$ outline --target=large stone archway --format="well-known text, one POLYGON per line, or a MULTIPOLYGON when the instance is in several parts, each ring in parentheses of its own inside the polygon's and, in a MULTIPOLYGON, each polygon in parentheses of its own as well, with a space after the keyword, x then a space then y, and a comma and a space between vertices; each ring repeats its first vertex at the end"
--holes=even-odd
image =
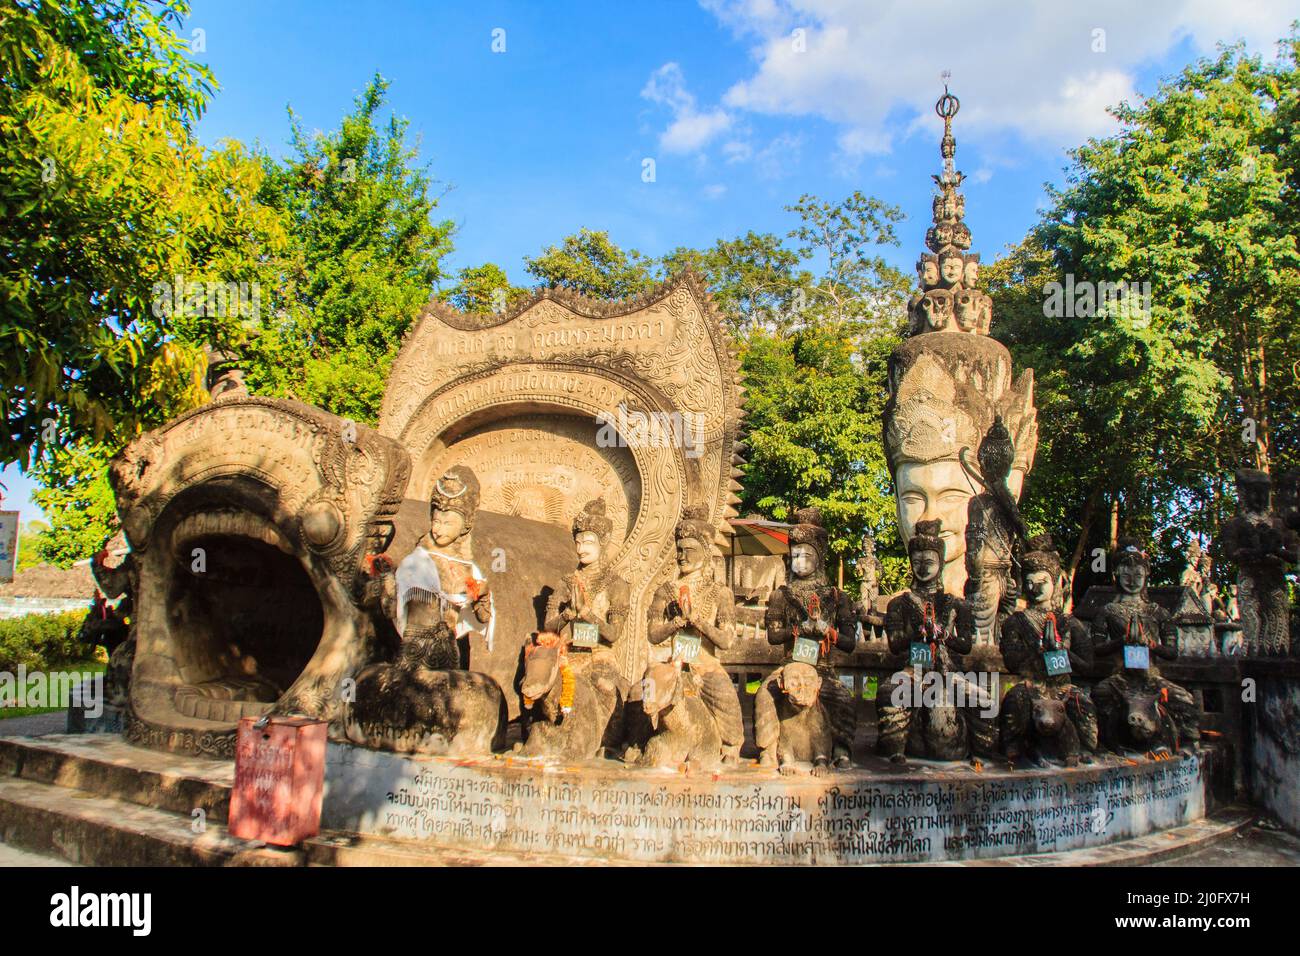
POLYGON ((373 632, 365 597, 364 558, 387 548, 409 473, 409 460, 400 446, 370 430, 298 402, 227 396, 134 441, 113 460, 110 474, 136 575, 135 655, 126 728, 128 739, 160 748, 216 756, 232 756, 235 725, 240 717, 275 710, 331 719, 341 701, 340 684, 364 662, 373 632))

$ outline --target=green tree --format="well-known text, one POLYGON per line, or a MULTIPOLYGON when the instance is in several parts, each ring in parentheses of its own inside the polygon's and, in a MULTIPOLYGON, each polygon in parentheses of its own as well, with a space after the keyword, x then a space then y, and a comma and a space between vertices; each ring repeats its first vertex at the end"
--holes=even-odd
POLYGON ((481 266, 462 268, 457 274, 456 284, 438 293, 440 298, 464 313, 487 313, 507 311, 530 293, 528 289, 511 285, 504 269, 494 263, 487 263, 481 266))
POLYGON ((260 393, 288 395, 362 422, 376 421, 388 372, 403 337, 442 276, 439 261, 451 249, 452 222, 431 220, 437 202, 427 168, 414 165, 419 150, 406 142, 409 122, 392 115, 382 126, 377 123, 389 83, 376 74, 336 132, 309 136, 290 110, 294 157, 282 164, 264 156, 266 179, 259 199, 287 216, 290 247, 254 341, 241 344, 250 355, 249 386, 260 393))
POLYGON ((104 446, 78 442, 34 463, 32 474, 41 486, 33 491, 32 499, 52 520, 51 526, 36 539, 36 551, 41 561, 65 568, 96 553, 116 526, 116 503, 107 475, 105 464, 110 452, 104 446))
POLYGON ((564 288, 598 299, 619 299, 632 296, 651 288, 658 280, 659 274, 656 261, 634 250, 624 250, 611 240, 607 232, 582 229, 576 234, 566 237, 559 246, 548 247, 538 257, 525 257, 526 271, 544 284, 564 288))
POLYGON ((1139 107, 1119 106, 1120 134, 1076 149, 1068 183, 1024 242, 983 274, 995 302, 993 334, 1010 346, 1018 362, 1036 369, 1041 445, 1024 493, 1025 513, 1067 545, 1071 569, 1083 572, 1076 585, 1092 583, 1091 554, 1125 532, 1152 539, 1159 545, 1154 570, 1167 580, 1177 571, 1188 536, 1211 537, 1231 506, 1230 473, 1243 463, 1271 468, 1296 462, 1297 324, 1300 290, 1297 266, 1296 38, 1289 39, 1279 60, 1268 65, 1234 47, 1190 66, 1139 107), (1126 299, 1103 294, 1102 283, 1120 283, 1136 292, 1126 299))
POLYGON ((727 319, 732 333, 742 338, 755 328, 785 327, 798 307, 800 289, 813 285, 812 274, 800 270, 801 259, 797 252, 785 246, 781 238, 771 233, 758 234, 751 231, 736 239, 719 239, 711 248, 699 250, 679 246, 662 259, 666 271, 673 275, 688 266, 704 277, 709 285, 715 304, 727 319))
POLYGON ((190 133, 212 87, 211 73, 188 60, 185 43, 171 28, 188 8, 180 1, 151 5, 133 0, 20 3, 0 0, 0 55, 6 78, 0 85, 0 218, 5 255, 0 270, 0 408, 7 426, 0 438, 0 460, 27 463, 47 444, 92 441, 119 442, 185 407, 198 363, 197 352, 176 336, 171 316, 158 308, 160 287, 180 275, 191 281, 230 280, 220 271, 232 263, 249 263, 284 240, 277 216, 254 201, 261 171, 236 146, 205 150, 190 133))

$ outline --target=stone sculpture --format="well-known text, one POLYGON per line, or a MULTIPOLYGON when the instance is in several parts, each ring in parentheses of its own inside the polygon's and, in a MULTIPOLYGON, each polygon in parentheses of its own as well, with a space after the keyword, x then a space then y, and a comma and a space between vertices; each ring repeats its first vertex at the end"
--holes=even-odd
POLYGON ((1254 469, 1241 469, 1237 472, 1238 512, 1221 529, 1220 542, 1224 555, 1238 565, 1237 597, 1246 654, 1258 656, 1284 656, 1291 650, 1286 569, 1298 558, 1297 536, 1271 507, 1271 484, 1268 474, 1254 469))
POLYGON ((996 645, 1000 621, 1015 605, 1015 583, 1010 581, 1013 551, 1027 536, 1015 497, 1007 484, 1016 451, 999 414, 982 439, 977 453, 978 467, 972 464, 963 448, 960 460, 968 474, 983 490, 969 500, 967 512, 965 597, 971 605, 978 643, 988 646, 996 645))
POLYGON ((864 535, 862 542, 862 551, 855 563, 861 582, 859 592, 859 599, 854 609, 863 630, 863 635, 869 642, 872 629, 883 628, 884 614, 876 607, 880 594, 880 582, 884 572, 883 566, 876 554, 876 541, 871 535, 864 535))
POLYGON ((593 677, 593 667, 579 668, 572 660, 572 650, 564 636, 551 632, 540 632, 525 647, 524 671, 519 685, 522 702, 521 723, 525 739, 519 750, 523 756, 576 760, 591 759, 601 755, 608 727, 617 703, 617 693, 613 687, 598 687, 593 677))
POLYGON ((829 773, 833 758, 842 760, 838 766, 847 766, 849 756, 842 751, 846 728, 851 736, 852 726, 835 728, 830 711, 843 709, 825 702, 823 695, 829 681, 815 666, 799 661, 790 661, 767 677, 759 691, 765 697, 770 713, 766 718, 764 735, 759 736, 756 711, 756 740, 761 751, 759 765, 767 767, 776 766, 783 775, 795 772, 797 764, 809 764, 813 775, 820 776, 829 773))
POLYGON ((897 672, 877 694, 878 752, 898 764, 906 763, 906 754, 942 760, 961 760, 973 752, 980 757, 991 756, 996 746, 995 702, 958 672, 953 654, 968 654, 973 646, 974 621, 966 601, 945 591, 941 577, 944 564, 944 541, 939 521, 921 521, 907 546, 913 575, 909 589, 889 601, 885 625, 891 652, 906 655, 909 669, 897 672))
MULTIPOLYGON (((832 760, 837 769, 850 765, 855 725, 855 704, 851 693, 841 682, 831 660, 832 649, 851 654, 855 646, 857 617, 852 601, 846 593, 828 583, 826 572, 828 536, 817 508, 796 511, 796 523, 790 532, 789 581, 772 593, 764 618, 768 643, 784 647, 784 664, 799 662, 813 667, 821 679, 818 698, 829 716, 834 736, 832 760)), ((781 735, 778 701, 772 690, 774 683, 769 679, 760 686, 754 701, 754 732, 762 766, 775 766, 778 760, 777 745, 781 735)))
POLYGON ((487 674, 438 667, 452 632, 446 623, 440 621, 429 630, 403 640, 397 662, 373 664, 361 669, 356 678, 355 701, 345 704, 341 721, 347 741, 370 748, 401 752, 456 756, 485 755, 505 748, 508 711, 502 688, 487 674))
POLYGON ((642 701, 645 714, 651 725, 652 733, 643 750, 635 753, 635 764, 643 767, 711 770, 719 767, 726 745, 719 732, 719 724, 710 708, 701 697, 698 686, 690 673, 684 673, 681 661, 655 662, 650 666, 643 681, 642 701))
POLYGON ((455 466, 437 481, 431 496, 429 531, 397 567, 391 578, 384 581, 384 606, 400 636, 430 637, 438 624, 444 624, 454 640, 452 649, 443 647, 434 661, 438 667, 467 667, 469 658, 468 635, 472 632, 481 633, 491 649, 494 630, 492 598, 485 576, 473 560, 471 532, 479 501, 479 483, 473 471, 465 466, 455 466))
POLYGON ((613 571, 607 559, 607 551, 613 524, 607 516, 604 500, 599 498, 588 503, 573 519, 572 528, 579 565, 549 597, 545 614, 545 629, 566 636, 572 668, 578 671, 590 669, 593 680, 606 683, 622 697, 626 697, 627 687, 616 667, 613 648, 622 637, 628 613, 629 584, 613 571))
MULTIPOLYGON (((960 104, 947 90, 935 108, 945 123, 942 143, 943 173, 934 177, 940 191, 934 202, 934 221, 925 238, 930 251, 917 263, 923 289, 909 302, 910 335, 892 354, 889 363, 890 397, 885 409, 884 440, 888 465, 894 482, 900 535, 906 545, 920 520, 939 520, 944 530, 946 560, 942 586, 951 595, 965 594, 967 506, 974 491, 959 459, 962 448, 976 448, 999 415, 1015 451, 1004 483, 1013 500, 1018 497, 1038 445, 1032 370, 1025 370, 1013 384, 1011 355, 1005 346, 989 337, 991 302, 976 286, 978 257, 968 252, 972 235, 963 221, 964 200, 958 190, 964 176, 954 168, 955 143, 950 126, 960 104)), ((979 635, 982 644, 992 644, 993 635, 979 635)))
POLYGON ((1098 748, 1098 730, 1095 708, 1091 700, 1072 684, 1072 670, 1090 662, 1090 640, 1087 628, 1074 617, 1063 612, 1060 559, 1048 534, 1031 539, 1021 562, 1022 590, 1028 606, 1010 615, 1001 627, 1000 648, 1005 666, 1020 678, 1006 695, 1001 706, 1001 741, 1005 755, 1012 763, 1026 756, 1040 766, 1049 752, 1069 766, 1092 761, 1091 753, 1098 748))
POLYGON ((1161 676, 1156 660, 1175 660, 1178 655, 1176 635, 1168 614, 1145 594, 1151 567, 1148 556, 1136 539, 1121 537, 1110 560, 1118 595, 1095 616, 1091 629, 1092 650, 1098 661, 1119 657, 1115 673, 1098 683, 1092 694, 1097 711, 1101 744, 1118 752, 1158 740, 1155 751, 1158 755, 1184 747, 1199 747, 1199 711, 1192 693, 1161 676), (1162 717, 1153 726, 1148 718, 1153 707, 1162 717))
POLYGON ((704 509, 688 506, 675 529, 678 575, 656 589, 648 614, 648 635, 652 663, 682 662, 717 724, 721 740, 723 764, 737 764, 744 734, 740 704, 736 688, 716 657, 716 650, 730 648, 736 642, 734 596, 728 587, 715 580, 712 543, 715 534, 704 509))

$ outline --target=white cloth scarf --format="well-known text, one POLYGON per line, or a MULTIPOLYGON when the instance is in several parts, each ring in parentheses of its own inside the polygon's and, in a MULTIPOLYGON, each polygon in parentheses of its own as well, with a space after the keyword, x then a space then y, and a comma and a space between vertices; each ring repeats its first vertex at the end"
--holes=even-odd
MULTIPOLYGON (((457 618, 454 631, 457 638, 475 631, 483 635, 488 651, 492 652, 496 616, 494 612, 493 597, 489 592, 490 617, 485 629, 475 616, 470 596, 466 593, 449 593, 442 588, 437 565, 429 551, 420 545, 400 563, 396 571, 398 598, 398 614, 396 624, 399 635, 404 634, 410 593, 413 589, 434 593, 443 601, 457 609, 457 618)), ((486 578, 475 563, 440 552, 441 558, 467 566, 474 580, 486 583, 486 578)))

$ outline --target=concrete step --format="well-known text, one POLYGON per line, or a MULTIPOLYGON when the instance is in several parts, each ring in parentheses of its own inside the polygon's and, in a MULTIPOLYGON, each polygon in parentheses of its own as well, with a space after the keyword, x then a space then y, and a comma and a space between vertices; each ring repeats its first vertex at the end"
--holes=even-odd
POLYGON ((305 857, 300 849, 281 850, 231 837, 220 824, 208 822, 202 833, 194 833, 190 816, 70 788, 11 777, 0 779, 0 841, 23 850, 58 856, 74 863, 97 866, 301 866, 305 857))
POLYGON ((127 744, 120 736, 107 734, 48 735, 37 738, 0 738, 0 781, 8 776, 78 790, 147 807, 184 814, 188 819, 196 808, 203 810, 209 823, 226 823, 233 777, 233 761, 215 761, 147 750, 127 744))

